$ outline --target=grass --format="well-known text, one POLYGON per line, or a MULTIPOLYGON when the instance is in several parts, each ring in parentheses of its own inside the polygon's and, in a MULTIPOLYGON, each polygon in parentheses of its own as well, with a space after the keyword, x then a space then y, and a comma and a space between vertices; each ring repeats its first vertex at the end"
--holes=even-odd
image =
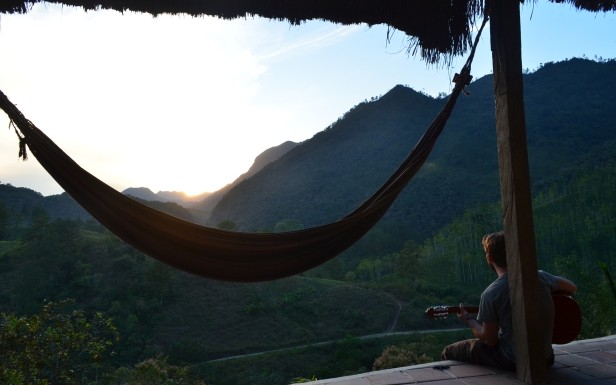
POLYGON ((4 256, 7 253, 13 250, 21 245, 21 241, 16 241, 0 240, 0 257, 4 256))
POLYGON ((420 346, 423 350, 416 353, 426 355, 437 361, 444 346, 455 341, 469 337, 467 332, 453 331, 449 332, 439 332, 427 335, 418 333, 406 335, 401 335, 372 339, 347 338, 327 345, 314 346, 267 353, 257 356, 252 356, 224 361, 200 363, 193 367, 207 384, 228 385, 244 384, 259 385, 285 385, 291 383, 294 378, 314 378, 321 379, 332 378, 361 373, 370 372, 375 359, 388 347, 394 345, 407 345, 420 346))

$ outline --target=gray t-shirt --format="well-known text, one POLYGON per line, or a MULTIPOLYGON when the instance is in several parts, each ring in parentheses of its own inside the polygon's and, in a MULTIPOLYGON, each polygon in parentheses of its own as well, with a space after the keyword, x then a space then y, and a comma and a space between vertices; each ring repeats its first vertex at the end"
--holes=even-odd
MULTIPOLYGON (((499 339, 497 347, 505 357, 515 363, 515 348, 511 309, 508 282, 508 275, 505 274, 494 281, 485 289, 481 296, 477 321, 482 322, 498 323, 499 327, 498 335, 499 339)), ((546 320, 543 331, 545 338, 544 343, 546 354, 546 358, 553 356, 552 343, 551 345, 554 319, 554 311, 551 293, 556 290, 556 280, 554 276, 544 271, 539 271, 539 292, 540 310, 542 313, 542 319, 546 320)))

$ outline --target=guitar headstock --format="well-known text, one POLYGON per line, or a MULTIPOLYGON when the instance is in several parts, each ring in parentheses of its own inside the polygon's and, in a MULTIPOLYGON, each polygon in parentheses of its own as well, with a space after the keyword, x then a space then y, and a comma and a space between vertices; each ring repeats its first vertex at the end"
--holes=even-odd
POLYGON ((425 314, 430 317, 433 318, 438 319, 442 319, 446 318, 452 313, 456 312, 457 307, 455 308, 447 306, 433 306, 426 309, 425 314))
MULTIPOLYGON (((426 315, 433 318, 442 319, 447 318, 451 314, 458 314, 461 312, 461 308, 458 306, 433 306, 428 308, 425 312, 426 315)), ((478 313, 478 307, 474 306, 465 306, 464 309, 469 313, 478 313)))

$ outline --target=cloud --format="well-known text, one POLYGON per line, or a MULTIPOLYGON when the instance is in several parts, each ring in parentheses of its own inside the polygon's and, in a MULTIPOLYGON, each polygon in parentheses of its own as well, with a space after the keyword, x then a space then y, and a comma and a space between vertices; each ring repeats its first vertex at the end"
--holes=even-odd
POLYGON ((307 35, 303 36, 298 39, 284 42, 278 46, 272 51, 263 53, 260 57, 261 60, 269 60, 278 58, 284 56, 297 53, 308 50, 317 50, 321 48, 338 44, 342 41, 361 31, 362 27, 357 25, 349 26, 340 26, 333 28, 331 24, 324 24, 317 30, 307 35))

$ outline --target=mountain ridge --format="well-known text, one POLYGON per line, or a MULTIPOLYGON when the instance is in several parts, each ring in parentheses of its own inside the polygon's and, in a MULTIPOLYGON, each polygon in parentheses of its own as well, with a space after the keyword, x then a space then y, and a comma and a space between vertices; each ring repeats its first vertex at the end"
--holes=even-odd
MULTIPOLYGON (((339 219, 358 205, 382 184, 405 156, 444 103, 444 99, 433 98, 404 86, 398 85, 381 97, 358 104, 325 129, 302 143, 287 142, 266 151, 274 155, 264 160, 257 157, 253 167, 219 192, 215 192, 193 206, 182 202, 195 222, 215 227, 226 220, 232 221, 240 231, 272 231, 278 223, 290 220, 304 228, 339 219)), ((499 196, 498 167, 495 141, 493 93, 491 75, 476 80, 469 85, 470 97, 461 96, 443 135, 426 163, 379 224, 393 228, 405 226, 405 235, 420 241, 463 209, 479 202, 497 200, 499 196)), ((614 139, 609 104, 611 88, 616 85, 616 60, 597 62, 581 59, 572 59, 564 62, 549 63, 524 77, 530 167, 533 186, 544 183, 547 177, 556 175, 593 148, 614 139)), ((26 200, 53 213, 52 218, 90 218, 81 208, 73 209, 75 202, 66 194, 50 197, 34 194, 26 200)), ((143 188, 124 192, 142 192, 145 196, 134 195, 141 199, 162 199, 150 190, 143 188)))
MULTIPOLYGON (((279 145, 271 147, 265 150, 256 157, 248 170, 220 189, 212 192, 205 192, 192 196, 180 191, 159 191, 155 193, 150 189, 146 187, 130 187, 122 191, 123 194, 138 198, 143 200, 150 201, 170 202, 180 204, 187 208, 199 211, 204 215, 211 210, 223 195, 232 188, 243 180, 252 176, 268 164, 276 160, 293 148, 299 144, 292 141, 286 141, 279 145)), ((206 221, 208 218, 204 218, 200 221, 206 221)))
MULTIPOLYGON (((358 104, 334 123, 229 191, 212 211, 210 225, 229 219, 244 231, 268 231, 281 221, 292 219, 308 227, 339 219, 356 207, 383 183, 412 147, 444 103, 444 99, 435 99, 403 86, 397 86, 377 100, 358 104)), ((468 86, 470 97, 461 96, 446 128, 425 165, 387 213, 383 221, 417 224, 414 233, 419 240, 429 235, 462 209, 481 201, 496 200, 500 195, 494 119, 493 79, 489 74, 476 80, 468 86)), ((572 59, 564 62, 546 64, 535 72, 525 75, 526 116, 530 166, 533 183, 540 183, 543 178, 559 172, 560 168, 580 157, 591 147, 614 138, 610 125, 611 117, 609 97, 616 82, 616 61, 595 62, 583 59, 572 59), (593 130, 584 130, 588 122, 592 122, 593 130), (587 142, 589 147, 576 145, 587 142)))

